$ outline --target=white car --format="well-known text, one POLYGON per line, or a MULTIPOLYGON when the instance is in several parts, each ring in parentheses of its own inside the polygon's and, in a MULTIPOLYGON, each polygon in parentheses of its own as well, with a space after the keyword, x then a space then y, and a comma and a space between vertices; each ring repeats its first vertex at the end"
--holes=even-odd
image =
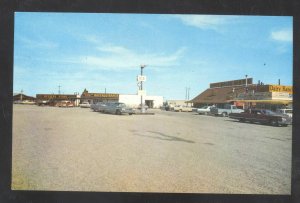
POLYGON ((90 108, 90 106, 91 106, 89 102, 84 102, 80 104, 80 107, 83 108, 90 108))
POLYGON ((275 112, 287 115, 291 118, 293 117, 293 109, 279 109, 275 112))
POLYGON ((210 110, 212 106, 205 106, 197 109, 197 113, 200 114, 208 115, 210 112, 210 110))
POLYGON ((188 106, 184 106, 178 105, 174 107, 173 110, 173 111, 178 112, 192 112, 193 110, 193 108, 188 106))

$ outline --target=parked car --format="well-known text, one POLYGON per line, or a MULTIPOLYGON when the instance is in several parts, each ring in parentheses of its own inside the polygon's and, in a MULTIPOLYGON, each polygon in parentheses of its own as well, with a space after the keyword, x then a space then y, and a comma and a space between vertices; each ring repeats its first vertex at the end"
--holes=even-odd
POLYGON ((35 103, 39 106, 42 106, 49 105, 49 101, 43 100, 39 100, 35 103))
POLYGON ((54 106, 61 107, 74 107, 75 106, 73 102, 66 100, 62 100, 64 101, 61 101, 55 104, 57 105, 54 106))
POLYGON ((108 113, 120 115, 125 113, 129 113, 127 114, 132 115, 134 112, 132 108, 127 107, 124 103, 116 102, 108 102, 110 103, 106 103, 105 107, 104 105, 104 109, 103 111, 104 113, 108 113))
POLYGON ((279 109, 275 112, 287 115, 291 118, 293 117, 293 109, 289 109, 291 108, 287 109, 279 109))
POLYGON ((202 114, 207 115, 210 113, 210 108, 211 110, 212 106, 206 106, 196 109, 196 111, 198 114, 202 114))
POLYGON ((217 116, 221 116, 225 117, 229 115, 231 113, 240 113, 245 111, 241 109, 239 109, 234 105, 226 104, 224 107, 224 108, 211 107, 210 112, 213 115, 217 116))
POLYGON ((287 125, 292 123, 292 122, 291 118, 286 115, 276 113, 270 110, 262 109, 249 109, 244 112, 240 113, 231 113, 229 114, 229 118, 236 119, 240 121, 241 122, 250 121, 248 122, 254 123, 269 124, 273 126, 287 126, 287 125))
POLYGON ((193 108, 191 107, 179 105, 176 105, 173 109, 173 111, 180 112, 192 112, 193 110, 193 108))
POLYGON ((90 106, 91 106, 89 102, 84 102, 80 104, 80 107, 83 108, 90 108, 90 106))
POLYGON ((94 104, 89 105, 91 106, 89 107, 94 111, 99 112, 103 112, 105 107, 106 107, 106 103, 104 102, 98 102, 94 104))

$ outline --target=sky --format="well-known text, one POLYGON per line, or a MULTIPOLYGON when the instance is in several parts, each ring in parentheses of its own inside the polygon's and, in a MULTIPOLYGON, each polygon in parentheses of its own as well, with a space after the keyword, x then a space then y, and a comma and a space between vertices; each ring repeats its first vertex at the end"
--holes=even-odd
POLYGON ((143 86, 147 95, 158 96, 163 96, 165 100, 176 99, 187 99, 186 89, 189 88, 189 99, 193 98, 208 88, 210 83, 241 79, 247 75, 252 78, 254 83, 261 81, 265 84, 277 84, 279 78, 282 85, 292 85, 293 67, 293 30, 292 17, 284 16, 185 15, 165 14, 113 14, 63 13, 16 12, 15 16, 14 45, 14 78, 13 87, 14 93, 22 92, 27 95, 34 96, 38 94, 57 94, 60 86, 60 92, 65 94, 82 93, 85 88, 90 92, 103 93, 136 94, 138 89, 136 78, 140 73, 140 66, 145 64, 144 73, 147 79, 143 86))

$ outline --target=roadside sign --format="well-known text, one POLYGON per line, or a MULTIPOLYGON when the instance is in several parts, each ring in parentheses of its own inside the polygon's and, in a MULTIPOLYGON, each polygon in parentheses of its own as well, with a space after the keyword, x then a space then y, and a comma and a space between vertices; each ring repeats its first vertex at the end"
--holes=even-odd
POLYGON ((145 96, 146 95, 146 91, 144 90, 138 90, 138 95, 141 96, 145 96))
POLYGON ((140 82, 145 82, 146 80, 146 76, 142 75, 138 75, 137 77, 137 81, 140 82))

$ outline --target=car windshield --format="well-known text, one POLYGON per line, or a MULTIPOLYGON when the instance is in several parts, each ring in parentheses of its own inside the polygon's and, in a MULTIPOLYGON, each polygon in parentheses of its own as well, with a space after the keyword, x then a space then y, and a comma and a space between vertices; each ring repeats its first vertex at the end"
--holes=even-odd
POLYGON ((232 109, 237 109, 237 107, 236 106, 232 106, 232 109))
POLYGON ((276 115, 276 113, 270 110, 263 110, 263 113, 267 115, 276 115))
POLYGON ((120 103, 116 106, 123 107, 127 106, 123 103, 120 103))

